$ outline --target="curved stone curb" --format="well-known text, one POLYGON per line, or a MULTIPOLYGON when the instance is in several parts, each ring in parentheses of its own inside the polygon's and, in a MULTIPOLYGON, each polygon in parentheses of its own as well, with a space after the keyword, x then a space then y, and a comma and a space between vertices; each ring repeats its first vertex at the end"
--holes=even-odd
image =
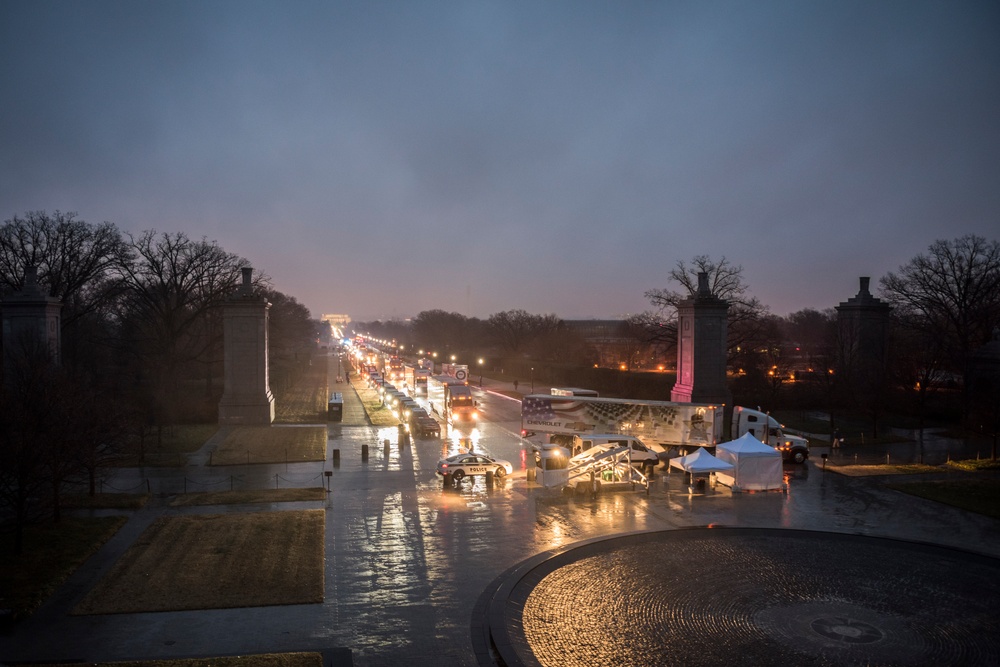
POLYGON ((622 664, 754 664, 816 662, 827 664, 925 664, 1000 665, 1000 559, 939 545, 852 534, 781 529, 698 527, 600 538, 536 555, 503 573, 481 596, 474 611, 473 642, 480 665, 485 665, 622 664))

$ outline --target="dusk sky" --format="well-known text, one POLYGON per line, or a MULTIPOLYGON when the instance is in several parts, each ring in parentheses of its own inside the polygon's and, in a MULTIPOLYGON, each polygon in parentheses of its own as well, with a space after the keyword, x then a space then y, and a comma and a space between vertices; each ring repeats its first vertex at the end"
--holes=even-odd
POLYGON ((676 262, 704 254, 743 266, 750 292, 778 314, 832 307, 858 292, 858 276, 882 277, 939 240, 970 234, 1000 238, 1000 4, 994 1, 586 2, 417 2, 0 1, 0 218, 37 210, 72 212, 92 223, 110 221, 125 231, 181 232, 215 241, 271 276, 274 287, 320 314, 348 313, 356 320, 412 316, 436 308, 479 317, 514 308, 566 318, 616 318, 650 309, 646 290, 677 287, 667 277, 676 262))

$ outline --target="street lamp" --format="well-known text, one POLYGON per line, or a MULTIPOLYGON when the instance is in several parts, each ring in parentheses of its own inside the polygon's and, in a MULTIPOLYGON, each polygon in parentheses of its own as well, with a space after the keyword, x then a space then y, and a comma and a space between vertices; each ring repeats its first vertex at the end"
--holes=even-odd
POLYGON ((483 385, 483 369, 484 359, 480 358, 479 357, 478 362, 480 373, 480 387, 484 386, 483 385))
POLYGON ((533 375, 534 369, 535 368, 531 367, 530 380, 531 378, 531 389, 530 393, 534 394, 534 382, 533 375))

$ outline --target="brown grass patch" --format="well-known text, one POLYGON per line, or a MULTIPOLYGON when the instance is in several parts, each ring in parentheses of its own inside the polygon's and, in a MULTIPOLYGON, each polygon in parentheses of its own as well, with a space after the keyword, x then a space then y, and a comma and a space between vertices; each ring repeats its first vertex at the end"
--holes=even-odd
POLYGON ((1000 519, 1000 480, 967 478, 959 480, 948 480, 925 482, 899 482, 888 486, 899 491, 956 507, 963 510, 975 512, 1000 519))
POLYGON ((88 494, 66 494, 60 498, 60 507, 64 509, 140 509, 150 500, 150 494, 106 493, 97 493, 92 496, 88 494))
POLYGON ((395 426, 401 422, 389 409, 385 407, 380 398, 377 390, 370 388, 364 380, 356 379, 352 381, 352 385, 360 398, 367 415, 372 425, 379 426, 395 426))
POLYGON ((277 463, 311 461, 322 461, 326 460, 327 438, 327 430, 325 426, 299 427, 246 426, 234 429, 211 455, 210 465, 235 465, 253 463, 277 463))
POLYGON ((319 486, 310 488, 270 489, 247 491, 205 492, 191 493, 176 497, 169 505, 176 507, 242 504, 255 503, 292 502, 325 500, 326 496, 325 490, 319 486))
POLYGON ((313 362, 292 386, 275 397, 275 423, 298 424, 326 421, 329 396, 328 391, 328 363, 326 357, 314 357, 313 362))
POLYGON ((71 613, 77 614, 108 614, 317 603, 323 600, 324 510, 305 510, 227 515, 163 517, 150 526, 104 578, 71 613))
POLYGON ((939 467, 922 464, 910 464, 890 465, 837 465, 827 466, 829 470, 848 476, 904 475, 932 473, 942 471, 939 467))

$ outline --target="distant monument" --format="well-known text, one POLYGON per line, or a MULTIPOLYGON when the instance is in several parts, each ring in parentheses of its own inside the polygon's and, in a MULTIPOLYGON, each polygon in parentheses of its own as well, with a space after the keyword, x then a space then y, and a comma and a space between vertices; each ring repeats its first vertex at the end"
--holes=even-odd
POLYGON ((696 294, 678 304, 678 336, 677 379, 671 393, 671 400, 677 402, 724 404, 731 409, 732 398, 726 384, 727 354, 728 302, 715 296, 709 289, 707 272, 698 273, 698 289, 696 294))
POLYGON ((239 290, 226 301, 223 309, 224 325, 224 392, 219 405, 219 423, 223 425, 253 425, 270 424, 274 418, 274 398, 269 387, 268 312, 270 305, 264 297, 254 295, 252 285, 252 268, 246 266, 242 271, 242 284, 239 290))
POLYGON ((868 381, 878 381, 883 375, 888 353, 888 333, 890 305, 875 297, 869 291, 870 277, 860 277, 860 289, 857 295, 840 304, 835 308, 838 314, 838 327, 840 372, 847 372, 858 378, 864 378, 868 381))
POLYGON ((47 357, 50 363, 57 366, 61 364, 61 301, 42 291, 37 281, 37 268, 29 265, 25 270, 23 289, 2 300, 2 330, 4 377, 9 382, 13 361, 35 355, 47 357))

